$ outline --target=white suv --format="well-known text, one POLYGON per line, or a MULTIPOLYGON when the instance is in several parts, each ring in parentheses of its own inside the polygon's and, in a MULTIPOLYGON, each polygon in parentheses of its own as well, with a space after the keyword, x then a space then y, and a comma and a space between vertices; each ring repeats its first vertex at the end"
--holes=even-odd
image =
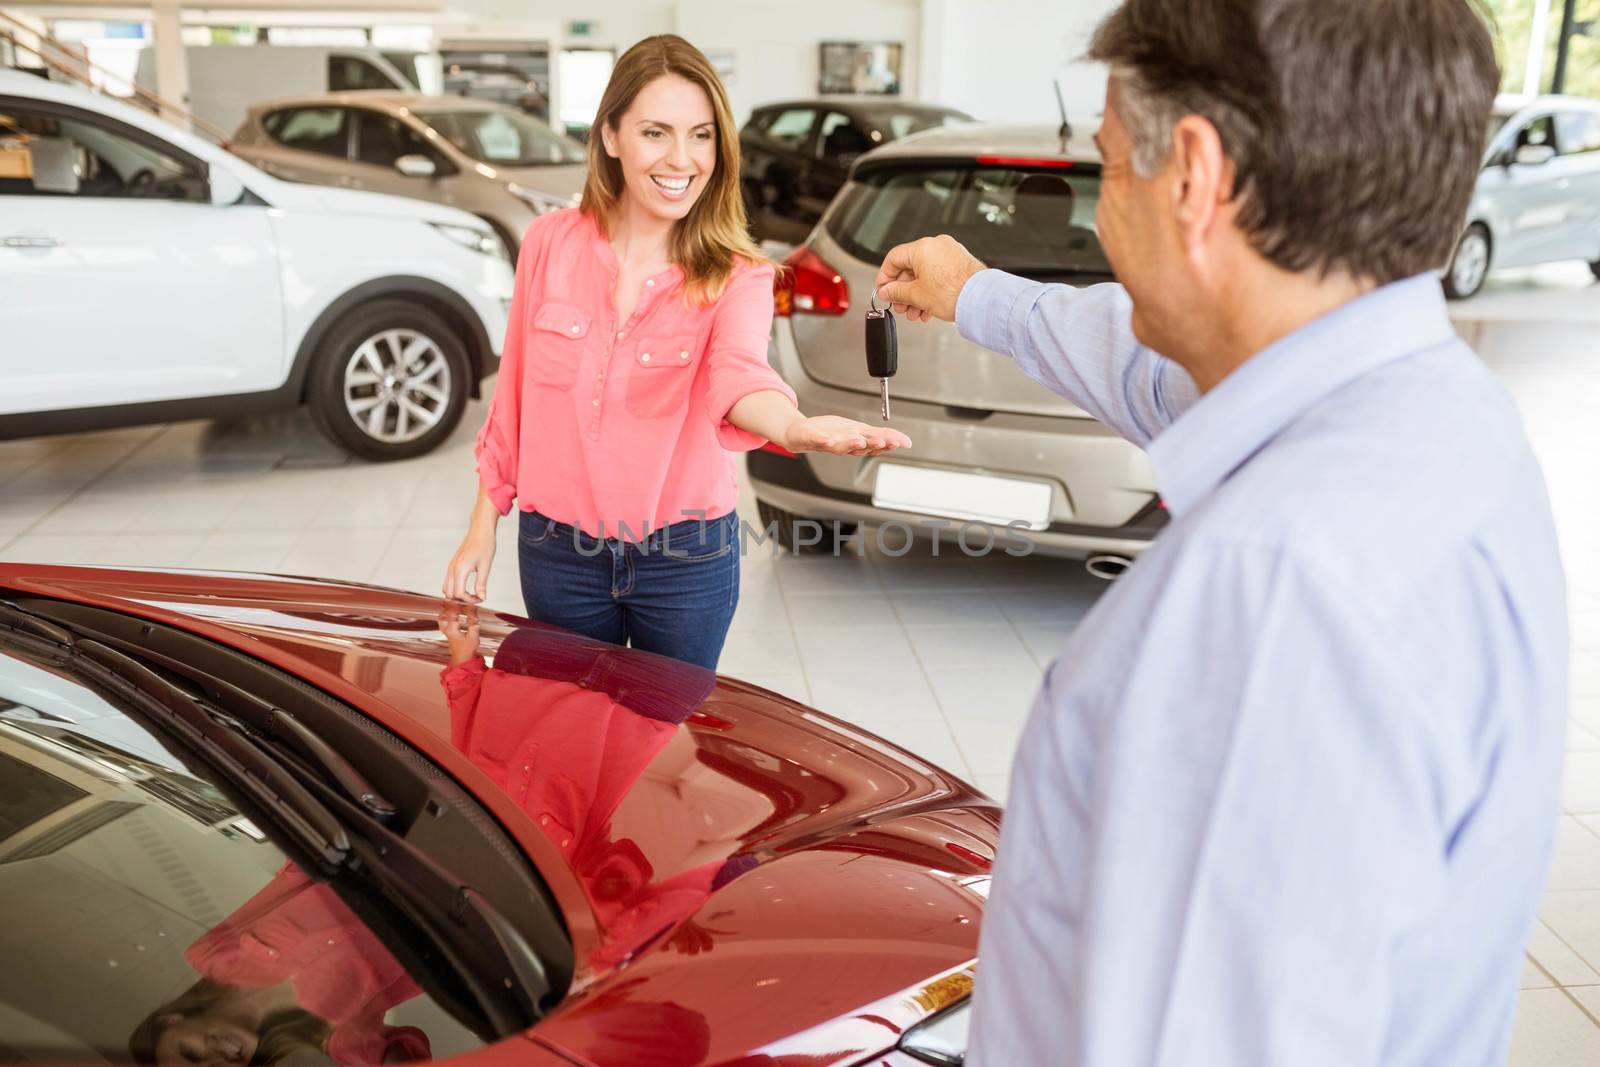
POLYGON ((285 183, 135 107, 24 73, 0 69, 0 439, 287 408, 306 403, 329 436, 356 455, 381 461, 427 452, 451 433, 482 379, 496 370, 514 275, 503 244, 474 215, 412 199, 285 183))

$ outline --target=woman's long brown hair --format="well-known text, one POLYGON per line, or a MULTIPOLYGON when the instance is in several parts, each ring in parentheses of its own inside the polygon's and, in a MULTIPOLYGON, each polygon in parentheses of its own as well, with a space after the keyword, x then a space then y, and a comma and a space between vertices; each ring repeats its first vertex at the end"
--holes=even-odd
POLYGON ((626 51, 617 62, 601 100, 588 144, 589 169, 581 199, 581 210, 590 215, 603 235, 609 236, 625 188, 620 162, 606 153, 600 130, 603 125, 616 133, 620 119, 643 88, 662 75, 675 74, 701 86, 712 104, 716 128, 717 160, 712 176, 689 213, 673 227, 670 250, 672 261, 683 270, 685 295, 692 302, 714 302, 721 294, 739 259, 778 266, 762 253, 751 238, 740 188, 740 145, 726 91, 706 56, 681 36, 667 34, 645 38, 626 51))

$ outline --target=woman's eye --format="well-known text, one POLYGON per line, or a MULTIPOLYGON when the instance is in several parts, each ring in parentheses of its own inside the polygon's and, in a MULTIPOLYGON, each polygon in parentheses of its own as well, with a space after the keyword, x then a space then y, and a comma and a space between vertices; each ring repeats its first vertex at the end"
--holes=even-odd
POLYGON ((654 139, 660 136, 661 132, 660 130, 652 129, 646 131, 645 135, 650 138, 654 139))

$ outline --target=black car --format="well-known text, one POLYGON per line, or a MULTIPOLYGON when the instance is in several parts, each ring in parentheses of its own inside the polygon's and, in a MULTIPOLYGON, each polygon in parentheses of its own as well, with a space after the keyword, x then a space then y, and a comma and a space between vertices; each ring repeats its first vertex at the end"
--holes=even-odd
POLYGON ((872 96, 838 96, 774 103, 757 108, 740 133, 742 185, 752 231, 758 240, 770 239, 793 244, 802 242, 848 178, 850 167, 861 154, 909 134, 932 128, 977 121, 956 109, 872 96))

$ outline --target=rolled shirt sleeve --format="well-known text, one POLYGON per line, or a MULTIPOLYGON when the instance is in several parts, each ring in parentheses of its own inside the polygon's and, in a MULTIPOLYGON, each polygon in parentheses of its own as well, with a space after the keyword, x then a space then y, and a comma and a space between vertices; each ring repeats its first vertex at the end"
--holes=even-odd
POLYGON ((768 363, 766 354, 772 331, 774 268, 763 263, 740 270, 730 280, 715 309, 707 347, 708 385, 706 396, 707 413, 715 427, 719 443, 729 451, 748 451, 765 445, 766 439, 727 422, 728 411, 743 397, 766 390, 782 393, 793 403, 797 403, 796 394, 768 363))
POLYGON ((540 258, 536 220, 525 233, 519 257, 500 364, 488 415, 475 440, 476 469, 480 480, 500 516, 509 513, 517 494, 521 424, 523 363, 532 278, 540 258))
POLYGON ((990 269, 971 277, 958 298, 956 325, 965 339, 1011 357, 1025 373, 1142 448, 1197 400, 1199 393, 1186 370, 1140 343, 1132 332, 1130 297, 1120 284, 1103 284, 1080 288, 1062 284, 1043 284, 990 269))

